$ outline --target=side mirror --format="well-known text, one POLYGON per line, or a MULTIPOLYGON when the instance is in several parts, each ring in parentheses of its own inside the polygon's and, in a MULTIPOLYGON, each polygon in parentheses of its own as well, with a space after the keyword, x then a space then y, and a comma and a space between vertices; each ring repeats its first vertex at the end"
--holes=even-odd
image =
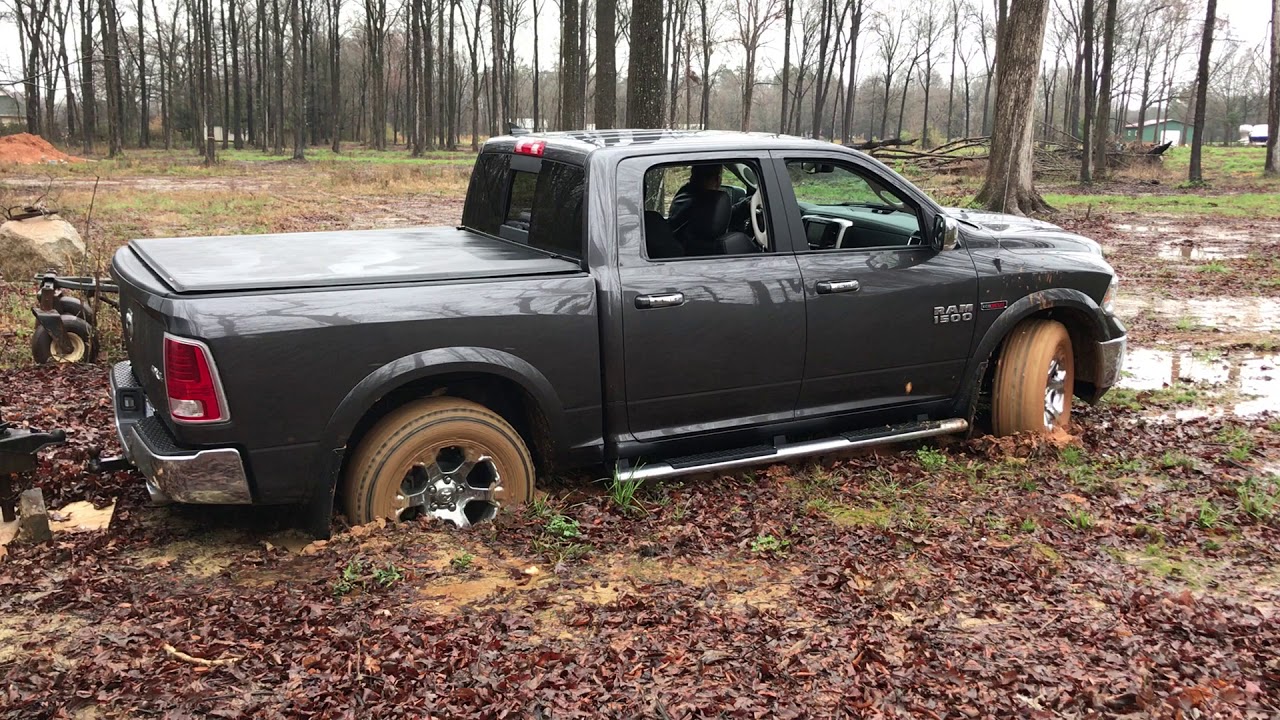
POLYGON ((959 224, 955 219, 943 214, 938 214, 935 218, 934 228, 932 234, 931 243, 935 251, 953 250, 958 244, 959 224))

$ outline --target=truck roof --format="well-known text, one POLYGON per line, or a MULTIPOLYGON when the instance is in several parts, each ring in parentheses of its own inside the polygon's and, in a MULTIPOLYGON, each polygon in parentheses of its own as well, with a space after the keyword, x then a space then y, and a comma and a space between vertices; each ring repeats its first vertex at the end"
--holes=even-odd
POLYGON ((825 141, 771 133, 711 130, 625 129, 611 129, 595 131, 567 131, 532 133, 518 136, 499 136, 485 142, 482 151, 513 152, 517 142, 538 141, 545 143, 543 153, 548 159, 583 164, 589 154, 603 150, 625 153, 634 148, 670 150, 691 150, 774 149, 830 149, 832 144, 825 141))

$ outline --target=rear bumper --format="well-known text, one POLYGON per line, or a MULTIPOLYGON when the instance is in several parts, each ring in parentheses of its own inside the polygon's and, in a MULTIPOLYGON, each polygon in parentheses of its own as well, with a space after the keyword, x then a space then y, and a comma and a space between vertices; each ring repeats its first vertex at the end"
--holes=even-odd
POLYGON ((233 448, 191 449, 181 448, 161 419, 155 416, 142 388, 133 373, 130 362, 115 364, 111 374, 111 389, 116 429, 125 455, 146 476, 148 489, 156 499, 166 499, 187 503, 216 504, 248 504, 253 501, 241 452, 233 448))

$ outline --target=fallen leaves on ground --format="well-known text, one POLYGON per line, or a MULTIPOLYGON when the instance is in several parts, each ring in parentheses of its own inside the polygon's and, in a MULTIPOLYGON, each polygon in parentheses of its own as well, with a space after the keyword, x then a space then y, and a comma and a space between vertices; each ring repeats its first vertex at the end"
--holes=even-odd
POLYGON ((467 533, 424 521, 339 531, 331 541, 283 550, 281 514, 270 509, 149 508, 136 474, 95 475, 82 468, 87 444, 112 448, 101 368, 60 367, 5 373, 2 410, 14 420, 71 429, 69 446, 47 453, 36 480, 57 500, 120 498, 110 531, 62 537, 47 547, 13 546, 0 570, 0 717, 59 717, 87 708, 104 717, 670 717, 1221 717, 1274 717, 1280 712, 1279 521, 1244 511, 1239 488, 1266 475, 1280 452, 1280 426, 1272 418, 1161 422, 1109 405, 1081 411, 1074 444, 980 438, 924 453, 899 451, 646 486, 639 495, 642 510, 615 507, 604 493, 553 487, 546 502, 467 533), (402 579, 337 594, 334 581, 355 561, 366 570, 393 568, 402 579), (577 522, 578 538, 546 532, 553 515, 577 522), (1249 461, 1227 461, 1227 443, 1248 438, 1249 461), (235 661, 207 665, 182 658, 235 661))

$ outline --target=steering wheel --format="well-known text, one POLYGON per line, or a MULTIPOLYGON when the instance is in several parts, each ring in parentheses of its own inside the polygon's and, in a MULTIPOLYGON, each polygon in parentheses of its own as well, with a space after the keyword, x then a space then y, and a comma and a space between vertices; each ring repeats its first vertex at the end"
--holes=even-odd
POLYGON ((768 252, 768 238, 765 225, 762 194, 760 189, 757 189, 750 198, 750 223, 755 242, 762 252, 768 252))

